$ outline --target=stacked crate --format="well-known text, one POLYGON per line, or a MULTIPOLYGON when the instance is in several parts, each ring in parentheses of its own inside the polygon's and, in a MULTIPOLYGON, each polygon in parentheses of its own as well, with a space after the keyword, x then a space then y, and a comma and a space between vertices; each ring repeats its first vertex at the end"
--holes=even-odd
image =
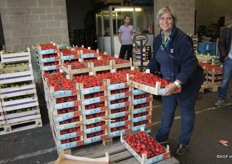
POLYGON ((83 120, 80 103, 79 88, 75 84, 75 83, 70 80, 66 79, 65 75, 61 73, 56 73, 49 76, 45 79, 46 101, 48 109, 49 114, 49 118, 54 139, 58 149, 67 149, 78 146, 83 145, 84 136, 83 129, 83 120))
POLYGON ((206 63, 199 62, 200 65, 203 69, 205 73, 205 77, 207 82, 210 82, 216 84, 220 84, 222 80, 222 66, 218 66, 206 63))
POLYGON ((138 131, 140 131, 141 127, 148 128, 151 126, 152 122, 152 102, 153 98, 152 94, 146 92, 135 88, 132 88, 132 126, 132 130, 133 132, 138 131))
POLYGON ((108 126, 109 134, 109 138, 112 138, 116 136, 120 136, 121 133, 126 134, 131 133, 131 102, 131 88, 127 85, 126 80, 127 79, 119 78, 117 77, 121 76, 115 73, 108 73, 109 77, 106 76, 107 80, 107 90, 108 100, 109 120, 109 128, 108 126), (111 74, 116 74, 113 76, 109 75, 111 74))
POLYGON ((203 68, 205 76, 205 82, 202 84, 200 92, 204 93, 206 89, 207 90, 208 90, 212 92, 217 92, 222 80, 222 68, 221 66, 211 65, 213 64, 203 63, 199 62, 199 65, 203 68))
POLYGON ((107 101, 106 90, 106 86, 102 79, 98 78, 97 76, 91 75, 88 75, 84 76, 76 76, 74 80, 78 84, 80 89, 81 107, 83 119, 84 129, 84 144, 88 144, 102 140, 108 138, 108 122, 106 121, 108 118, 107 101))
POLYGON ((60 59, 58 55, 59 51, 58 47, 53 43, 48 43, 46 44, 41 44, 37 46, 38 54, 39 55, 40 69, 42 73, 42 77, 43 77, 52 72, 58 71, 59 73, 61 65, 60 64, 60 59))
POLYGON ((30 50, 28 47, 27 52, 13 53, 4 53, 2 50, 0 55, 2 63, 0 65, 1 74, 0 75, 0 99, 1 103, 0 116, 0 122, 4 123, 4 132, 6 133, 11 132, 33 128, 42 126, 42 124, 40 112, 37 95, 32 66, 31 63, 31 57, 30 50))

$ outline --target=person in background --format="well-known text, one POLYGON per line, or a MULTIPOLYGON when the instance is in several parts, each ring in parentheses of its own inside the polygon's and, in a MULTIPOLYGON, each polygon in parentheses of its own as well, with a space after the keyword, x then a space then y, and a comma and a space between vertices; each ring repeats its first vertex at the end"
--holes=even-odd
POLYGON ((181 155, 185 154, 189 147, 190 140, 193 132, 195 120, 195 112, 194 108, 196 99, 200 88, 204 80, 203 70, 198 66, 198 61, 194 53, 193 43, 191 37, 190 37, 178 28, 177 29, 176 24, 177 18, 175 13, 172 9, 168 7, 164 7, 159 10, 157 14, 157 21, 158 25, 161 29, 159 34, 154 38, 153 46, 154 52, 153 57, 149 63, 147 67, 151 73, 157 74, 168 80, 170 83, 166 86, 166 90, 162 97, 162 104, 163 108, 162 113, 161 123, 155 136, 156 140, 162 144, 167 144, 171 127, 174 119, 176 107, 179 106, 181 115, 181 131, 179 137, 179 144, 175 150, 174 155, 181 155), (175 90, 180 87, 182 88, 180 93, 175 93, 175 90))
POLYGON ((126 51, 127 53, 127 60, 128 60, 132 57, 133 43, 133 39, 135 31, 133 26, 131 25, 130 24, 130 16, 126 15, 124 18, 124 25, 121 25, 119 29, 119 37, 118 35, 119 41, 121 45, 120 51, 119 58, 124 59, 125 57, 126 51))
POLYGON ((223 64, 222 76, 222 80, 218 94, 218 100, 215 104, 215 106, 221 106, 226 104, 227 94, 228 89, 232 76, 232 26, 228 26, 230 27, 226 27, 222 32, 219 42, 218 46, 219 50, 219 55, 220 55, 219 59, 223 64))

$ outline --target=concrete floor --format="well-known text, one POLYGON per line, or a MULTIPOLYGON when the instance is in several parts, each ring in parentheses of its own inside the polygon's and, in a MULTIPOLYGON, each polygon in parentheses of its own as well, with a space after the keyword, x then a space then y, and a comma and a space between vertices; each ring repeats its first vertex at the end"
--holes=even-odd
MULTIPOLYGON (((204 94, 200 93, 196 104, 196 121, 194 133, 192 138, 189 152, 185 155, 177 158, 181 164, 203 164, 207 163, 216 164, 232 164, 232 125, 231 121, 232 115, 232 105, 230 97, 228 105, 220 108, 214 108, 213 105, 217 98, 217 93, 208 92, 204 94), (225 139, 230 141, 228 148, 217 143, 221 139, 225 139)), ((46 105, 45 105, 43 97, 37 84, 38 94, 40 103, 40 107, 43 120, 43 127, 19 132, 0 136, 0 164, 4 163, 21 164, 32 164, 49 163, 57 159, 57 153, 53 139, 48 121, 46 105)), ((179 112, 177 109, 175 120, 171 132, 169 140, 169 144, 171 148, 171 152, 175 148, 178 143, 178 136, 180 129, 180 121, 179 112)), ((153 112, 153 121, 157 124, 153 126, 151 134, 153 137, 158 128, 161 114, 162 106, 160 98, 156 98, 154 101, 155 110, 153 112)), ((232 88, 229 91, 229 97, 231 94, 232 88)))

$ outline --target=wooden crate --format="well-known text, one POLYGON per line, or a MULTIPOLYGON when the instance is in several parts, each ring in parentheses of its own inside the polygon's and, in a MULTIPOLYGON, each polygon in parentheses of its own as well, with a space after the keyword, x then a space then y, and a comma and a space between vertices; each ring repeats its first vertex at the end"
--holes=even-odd
POLYGON ((28 61, 31 62, 31 57, 30 48, 27 48, 27 52, 13 53, 5 53, 2 51, 0 51, 1 63, 12 63, 24 61, 28 61))
MULTIPOLYGON (((130 86, 144 91, 148 93, 150 93, 156 95, 162 95, 165 91, 167 89, 163 88, 160 88, 160 82, 158 82, 156 83, 156 87, 154 87, 146 85, 130 80, 127 81, 130 86)), ((177 93, 181 92, 181 88, 177 88, 175 91, 175 93, 177 93)))
POLYGON ((9 124, 16 123, 24 121, 32 120, 37 119, 41 119, 40 111, 38 110, 34 110, 32 111, 23 112, 19 113, 11 114, 7 114, 5 115, 6 123, 9 124))
POLYGON ((36 107, 40 104, 38 104, 38 100, 37 96, 35 97, 25 98, 16 100, 8 101, 4 101, 3 99, 2 103, 2 107, 4 112, 16 110, 26 108, 32 107, 36 107))
POLYGON ((0 74, 0 84, 6 84, 19 82, 30 81, 34 80, 33 71, 34 70, 29 70, 31 71, 18 72, 14 73, 0 74))
POLYGON ((55 126, 50 122, 51 126, 52 134, 53 134, 53 138, 55 142, 57 149, 58 152, 62 150, 69 149, 71 148, 80 146, 84 144, 83 139, 83 134, 82 136, 78 136, 80 137, 79 140, 66 143, 61 143, 61 140, 58 140, 58 138, 60 139, 65 138, 69 138, 76 135, 77 137, 79 134, 79 132, 71 134, 66 135, 68 136, 63 135, 59 135, 59 132, 57 131, 55 126))
POLYGON ((201 85, 201 89, 198 91, 201 93, 205 93, 207 91, 213 92, 217 92, 220 86, 220 84, 216 83, 209 82, 205 82, 201 85))
POLYGON ((147 155, 145 154, 143 154, 141 158, 130 145, 123 139, 123 135, 122 134, 120 140, 123 145, 128 149, 126 150, 129 150, 132 155, 140 162, 138 163, 145 164, 145 163, 148 164, 155 163, 168 158, 171 157, 170 151, 169 150, 169 146, 167 146, 166 152, 162 154, 152 157, 148 159, 147 160, 147 155))
POLYGON ((95 158, 89 158, 77 156, 68 155, 63 152, 59 155, 59 157, 55 162, 55 164, 70 164, 74 162, 76 163, 87 164, 108 164, 110 163, 109 159, 109 155, 107 152, 105 157, 95 158))
POLYGON ((113 114, 110 114, 109 117, 110 120, 108 129, 109 135, 109 137, 113 138, 114 137, 119 136, 122 134, 120 133, 127 134, 131 133, 131 111, 126 111, 124 112, 117 113, 113 114), (114 121, 114 119, 122 117, 125 117, 123 116, 129 117, 124 121, 117 121, 119 122, 114 121), (126 129, 123 129, 115 131, 111 131, 112 128, 123 127, 121 126, 126 126, 126 129))
POLYGON ((12 87, 8 88, 0 88, 0 99, 8 98, 18 96, 32 94, 36 94, 36 87, 34 82, 32 79, 32 84, 25 85, 12 87))
POLYGON ((132 60, 130 57, 130 60, 126 63, 117 64, 115 60, 111 60, 113 61, 113 69, 117 69, 116 70, 123 68, 130 68, 132 65, 132 60))

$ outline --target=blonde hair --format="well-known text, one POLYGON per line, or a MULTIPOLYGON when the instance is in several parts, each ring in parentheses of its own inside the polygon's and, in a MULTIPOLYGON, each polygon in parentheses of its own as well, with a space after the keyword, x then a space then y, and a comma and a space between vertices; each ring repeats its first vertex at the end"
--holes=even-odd
POLYGON ((170 13, 173 19, 175 25, 177 21, 177 17, 175 12, 173 12, 175 11, 171 9, 171 8, 167 6, 162 8, 158 11, 157 16, 157 23, 159 26, 159 20, 162 15, 166 13, 170 13))

